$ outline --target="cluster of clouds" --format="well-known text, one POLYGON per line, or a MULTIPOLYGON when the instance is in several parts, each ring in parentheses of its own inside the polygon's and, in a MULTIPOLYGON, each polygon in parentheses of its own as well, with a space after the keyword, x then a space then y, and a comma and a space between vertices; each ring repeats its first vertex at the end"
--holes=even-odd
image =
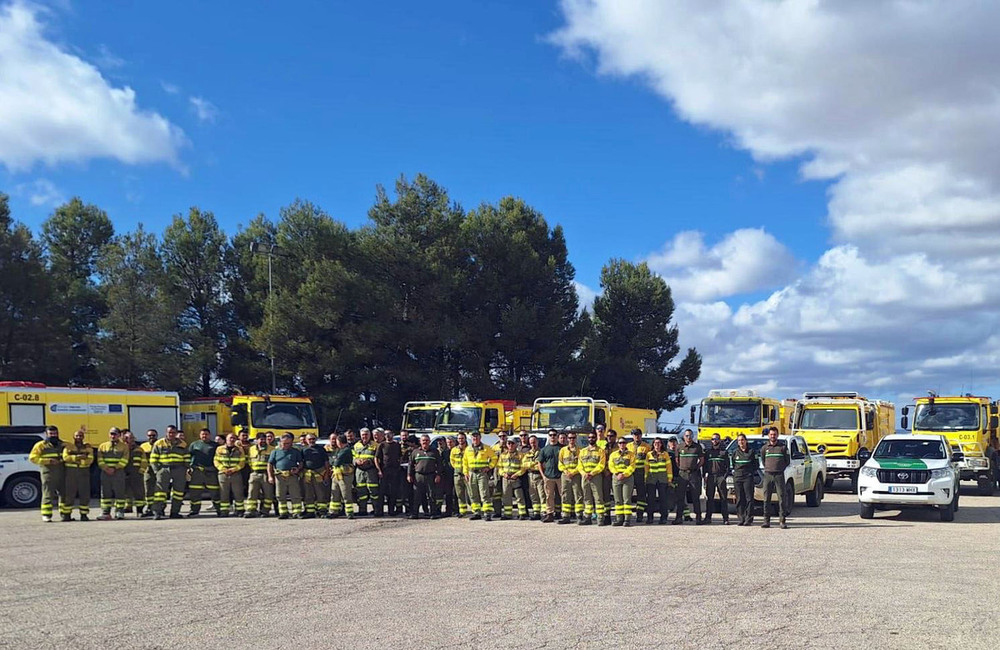
MULTIPOLYGON (((52 10, 21 0, 0 4, 0 165, 13 173, 29 173, 40 164, 51 167, 64 163, 81 163, 98 158, 113 159, 125 164, 165 163, 183 171, 181 152, 191 143, 182 129, 160 113, 139 106, 135 90, 128 86, 115 86, 101 70, 120 71, 127 64, 104 45, 99 45, 92 56, 86 58, 48 35, 46 20, 52 16, 52 10)), ((22 185, 22 193, 29 193, 34 205, 48 204, 59 193, 48 179, 37 179, 22 185)), ((219 109, 208 100, 199 96, 189 96, 186 106, 199 122, 210 123, 217 121, 219 109)), ((164 82, 163 89, 169 94, 178 94, 181 88, 164 82)))
POLYGON ((684 340, 704 353, 703 377, 688 395, 696 399, 711 387, 753 386, 784 397, 809 389, 857 389, 904 403, 924 390, 999 392, 1000 324, 1000 68, 994 65, 1000 54, 994 26, 1000 23, 1000 4, 960 0, 952 2, 736 0, 719 4, 692 0, 562 0, 565 25, 550 37, 566 53, 595 63, 599 74, 642 78, 685 121, 723 133, 759 165, 778 160, 799 160, 802 179, 830 183, 826 224, 830 246, 813 264, 802 264, 774 235, 759 229, 740 229, 707 246, 700 232, 681 232, 646 261, 670 282, 678 302, 677 319, 684 340))

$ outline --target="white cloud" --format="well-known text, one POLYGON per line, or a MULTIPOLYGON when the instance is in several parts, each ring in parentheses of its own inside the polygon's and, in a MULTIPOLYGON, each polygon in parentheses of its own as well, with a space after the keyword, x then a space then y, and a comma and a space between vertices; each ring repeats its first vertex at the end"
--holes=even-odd
POLYGON ((171 95, 175 95, 179 93, 181 89, 178 85, 164 81, 160 82, 161 87, 166 93, 171 95))
POLYGON ((113 158, 128 164, 162 162, 180 166, 178 152, 187 143, 183 132, 160 114, 138 108, 134 91, 129 87, 112 87, 95 66, 70 53, 45 37, 38 7, 20 2, 0 6, 0 163, 15 171, 25 170, 40 162, 50 165, 65 162, 80 162, 95 158, 113 158))
POLYGON ((200 97, 193 96, 188 99, 192 109, 195 113, 199 121, 206 123, 213 123, 217 119, 219 111, 216 106, 209 101, 200 97))
POLYGON ((705 356, 703 378, 688 394, 695 399, 710 387, 769 384, 781 396, 806 389, 855 388, 904 399, 930 388, 951 391, 1000 385, 990 369, 1000 358, 1000 174, 1000 42, 994 31, 1000 20, 1000 4, 961 0, 947 3, 888 1, 843 2, 748 0, 709 4, 699 0, 562 0, 565 26, 551 37, 568 54, 594 60, 599 74, 639 77, 664 98, 682 119, 723 132, 761 166, 778 159, 800 158, 803 179, 830 181, 827 221, 833 247, 794 279, 762 277, 754 259, 727 265, 724 255, 739 256, 739 246, 723 254, 722 242, 707 248, 700 233, 682 233, 648 261, 671 282, 680 298, 677 315, 684 344, 695 344, 705 356), (775 281, 789 282, 758 302, 741 304, 732 297, 775 281))
POLYGON ((585 309, 592 312, 593 304, 595 299, 599 295, 597 291, 582 283, 574 281, 574 284, 579 301, 579 309, 581 312, 585 309))
POLYGON ((27 197, 32 206, 48 206, 53 207, 61 204, 65 202, 63 195, 53 182, 44 178, 39 178, 29 183, 17 184, 14 189, 14 193, 19 196, 27 197))
POLYGON ((702 233, 694 231, 685 231, 677 234, 660 252, 650 255, 646 260, 651 269, 663 276, 670 286, 676 299, 702 301, 771 289, 791 280, 796 274, 796 262, 787 248, 762 229, 742 229, 731 233, 711 248, 706 247, 702 233))

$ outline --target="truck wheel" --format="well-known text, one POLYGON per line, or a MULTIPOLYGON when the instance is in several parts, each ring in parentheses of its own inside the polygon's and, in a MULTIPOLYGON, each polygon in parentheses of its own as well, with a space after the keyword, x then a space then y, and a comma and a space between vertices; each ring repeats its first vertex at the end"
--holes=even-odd
POLYGON ((791 514, 794 504, 795 494, 794 485, 790 480, 786 485, 786 514, 791 514))
POLYGON ((829 490, 833 488, 834 483, 835 479, 832 477, 826 477, 824 481, 824 486, 826 490, 829 490))
POLYGON ((807 495, 807 507, 818 507, 822 498, 822 483, 817 479, 812 490, 807 495))
POLYGON ((860 511, 860 517, 863 519, 873 519, 875 512, 875 506, 871 504, 862 504, 860 511))
POLYGON ((953 501, 947 505, 939 506, 940 521, 945 522, 950 522, 954 520, 956 502, 955 504, 955 497, 953 497, 953 501))
POLYGON ((983 474, 979 474, 977 477, 977 483, 980 495, 985 496, 992 496, 995 492, 996 485, 991 475, 983 474))
POLYGON ((8 506, 18 508, 30 508, 39 506, 41 499, 41 482, 39 478, 28 474, 9 478, 3 490, 3 500, 8 506))
POLYGON ((851 475, 850 492, 853 494, 857 494, 858 490, 858 486, 859 472, 856 472, 851 475))

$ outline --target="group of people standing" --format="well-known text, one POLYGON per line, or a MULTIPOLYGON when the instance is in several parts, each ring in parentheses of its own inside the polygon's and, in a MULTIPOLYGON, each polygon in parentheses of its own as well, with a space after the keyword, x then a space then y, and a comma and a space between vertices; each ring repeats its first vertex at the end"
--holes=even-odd
MULTIPOLYGON (((739 526, 752 524, 754 483, 760 460, 742 435, 732 456, 717 434, 706 449, 687 429, 682 440, 655 438, 648 444, 638 429, 631 431, 631 440, 599 426, 587 436, 587 446, 577 445, 577 434, 549 430, 546 444, 523 430, 516 438, 502 434, 495 445, 484 445, 480 432, 439 439, 433 445, 429 436, 395 438, 390 430, 379 429, 330 435, 327 445, 318 444, 316 434, 304 434, 297 442, 290 433, 278 440, 268 431, 251 442, 246 430, 213 439, 209 430, 200 430, 198 439, 187 445, 177 428, 169 425, 162 440, 152 428, 140 445, 129 430, 110 429, 109 440, 94 449, 77 430, 71 443, 61 441, 57 427, 46 427, 47 438, 34 446, 29 458, 42 467, 42 520, 51 521, 57 503, 61 520, 71 521, 74 507, 85 521, 89 514, 91 466, 95 461, 100 471, 101 519, 122 519, 128 513, 156 519, 179 518, 185 500, 189 501, 188 516, 199 516, 204 501, 211 501, 216 516, 299 518, 381 516, 467 517, 473 520, 518 519, 564 524, 630 526, 634 523, 666 524, 672 511, 674 526, 690 520, 691 509, 698 525, 710 524, 718 502, 724 525, 729 523, 727 479, 732 475, 737 495, 739 526), (702 515, 701 494, 704 482, 707 511, 702 515)), ((785 470, 789 455, 775 430, 764 449, 765 473, 785 470)), ((780 524, 785 528, 785 504, 781 501, 780 524)), ((764 506, 765 527, 769 526, 769 508, 764 506)))

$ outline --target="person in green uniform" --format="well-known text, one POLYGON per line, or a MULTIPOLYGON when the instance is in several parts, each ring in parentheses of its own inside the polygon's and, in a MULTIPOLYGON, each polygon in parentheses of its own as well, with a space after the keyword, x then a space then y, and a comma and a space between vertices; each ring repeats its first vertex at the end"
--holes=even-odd
POLYGON ((557 432, 551 428, 548 432, 548 441, 545 447, 539 452, 539 467, 545 500, 545 517, 542 519, 543 523, 553 523, 555 519, 558 498, 561 486, 562 473, 559 468, 559 458, 561 449, 565 444, 565 440, 560 443, 557 432))
POLYGON ((133 510, 137 517, 141 517, 146 504, 143 479, 148 463, 146 455, 137 442, 133 433, 126 428, 122 433, 122 437, 129 450, 129 460, 126 469, 126 511, 133 510))
POLYGON ((237 517, 245 517, 245 485, 243 484, 241 471, 246 463, 246 458, 242 449, 237 443, 237 437, 231 433, 227 435, 224 445, 217 447, 213 459, 214 467, 217 472, 217 480, 219 487, 219 506, 216 510, 217 516, 226 517, 230 515, 230 504, 234 509, 237 517))
POLYGON ((737 500, 737 516, 739 520, 738 526, 748 526, 753 524, 754 490, 755 478, 760 465, 757 452, 749 446, 747 436, 741 432, 737 437, 737 448, 733 455, 733 474, 734 484, 737 500))
POLYGON ((189 465, 189 455, 187 446, 175 425, 170 425, 166 428, 165 437, 152 445, 149 459, 150 465, 156 473, 156 484, 154 498, 155 520, 163 520, 165 511, 166 503, 169 496, 171 506, 169 518, 181 518, 180 512, 185 492, 186 472, 189 465))
POLYGON ((658 525, 667 525, 670 505, 670 495, 673 490, 673 463, 669 454, 665 448, 663 438, 654 438, 651 451, 647 454, 646 492, 650 513, 657 512, 659 516, 658 525))
POLYGON ((420 436, 420 446, 411 452, 409 461, 407 479, 413 490, 412 509, 408 518, 419 519, 419 508, 423 507, 425 512, 430 514, 431 519, 437 519, 441 518, 438 500, 438 494, 442 478, 442 462, 439 452, 430 446, 430 438, 427 434, 420 436))
POLYGON ((731 471, 731 463, 729 454, 719 434, 715 433, 712 438, 711 445, 705 452, 705 475, 706 512, 704 523, 710 525, 715 509, 716 495, 719 501, 721 513, 724 525, 729 525, 728 492, 727 479, 731 471))
POLYGON ((322 447, 316 444, 317 436, 311 433, 306 435, 306 446, 302 449, 304 466, 304 473, 303 478, 305 510, 304 518, 326 517, 329 499, 324 483, 329 469, 329 461, 327 453, 322 447))
POLYGON ((302 451, 294 447, 294 438, 292 434, 286 433, 281 436, 281 446, 271 452, 268 463, 269 482, 275 485, 276 498, 278 505, 279 519, 289 519, 289 512, 296 519, 302 519, 303 509, 299 478, 302 471, 303 463, 302 451))
POLYGON ((678 486, 674 525, 682 524, 682 512, 688 494, 690 492, 697 525, 703 525, 700 500, 701 496, 701 483, 702 469, 704 462, 704 449, 698 442, 693 439, 693 432, 690 428, 683 432, 683 443, 677 448, 677 471, 674 478, 678 486))
POLYGON ((781 529, 787 529, 786 517, 787 513, 787 496, 785 492, 785 469, 790 465, 790 456, 786 443, 779 439, 779 433, 777 427, 770 427, 768 434, 768 441, 761 449, 760 454, 763 460, 764 470, 763 484, 764 498, 764 504, 763 508, 764 522, 761 527, 770 528, 770 508, 772 493, 777 493, 779 512, 779 525, 781 529))
POLYGON ((209 429, 204 428, 199 431, 199 439, 189 444, 190 460, 189 480, 187 490, 189 505, 189 512, 188 517, 195 517, 199 516, 203 498, 207 498, 212 501, 217 515, 219 510, 219 497, 218 472, 215 467, 214 461, 217 445, 213 440, 209 429))

